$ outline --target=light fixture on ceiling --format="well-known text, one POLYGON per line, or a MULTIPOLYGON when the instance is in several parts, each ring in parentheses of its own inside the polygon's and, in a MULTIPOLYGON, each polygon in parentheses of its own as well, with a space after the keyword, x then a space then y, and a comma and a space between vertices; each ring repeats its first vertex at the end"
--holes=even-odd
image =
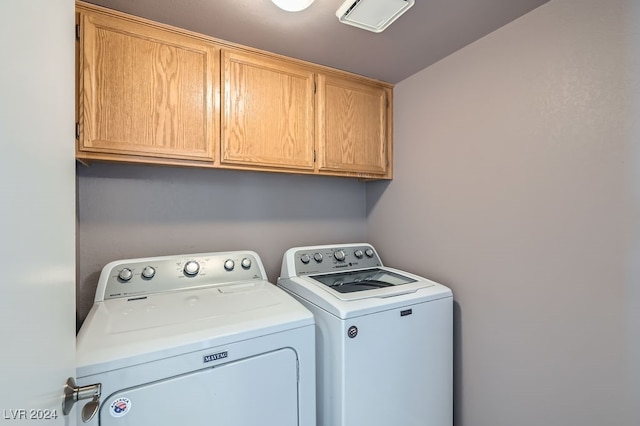
POLYGON ((304 10, 312 4, 314 0, 272 0, 274 4, 275 4, 280 8, 286 11, 292 12, 296 12, 304 10))
POLYGON ((336 10, 336 15, 340 22, 374 32, 379 33, 385 29, 410 8, 414 5, 415 0, 347 0, 336 10))

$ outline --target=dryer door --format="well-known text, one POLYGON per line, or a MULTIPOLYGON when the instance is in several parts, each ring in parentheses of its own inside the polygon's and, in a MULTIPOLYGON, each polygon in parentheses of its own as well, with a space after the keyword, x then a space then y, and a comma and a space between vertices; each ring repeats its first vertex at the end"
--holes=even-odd
POLYGON ((100 425, 107 426, 139 425, 172 426, 186 425, 190 426, 221 425, 246 426, 265 425, 298 426, 297 357, 292 348, 278 350, 216 367, 198 371, 156 382, 117 392, 105 398, 100 411, 100 425))

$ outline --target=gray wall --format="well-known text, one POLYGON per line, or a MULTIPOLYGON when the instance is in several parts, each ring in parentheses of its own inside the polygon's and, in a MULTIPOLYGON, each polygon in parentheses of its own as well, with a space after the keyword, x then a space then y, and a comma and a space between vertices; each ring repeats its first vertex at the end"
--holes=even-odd
POLYGON ((365 240, 365 183, 352 179, 267 173, 108 164, 95 163, 88 167, 77 165, 78 243, 78 280, 77 299, 79 320, 83 321, 91 306, 101 268, 112 260, 139 257, 247 249, 256 251, 261 257, 270 280, 274 283, 279 274, 283 254, 286 249, 301 245, 324 244, 365 240))
POLYGON ((637 0, 554 0, 395 86, 395 180, 367 185, 367 236, 388 264, 413 270, 452 287, 455 299, 455 417, 457 426, 568 426, 640 425, 639 341, 640 337, 640 15, 637 0))

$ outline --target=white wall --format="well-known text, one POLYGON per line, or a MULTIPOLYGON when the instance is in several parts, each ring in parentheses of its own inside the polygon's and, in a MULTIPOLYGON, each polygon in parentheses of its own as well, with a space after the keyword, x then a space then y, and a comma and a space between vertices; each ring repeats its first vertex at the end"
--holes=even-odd
POLYGON ((78 316, 82 321, 91 307, 100 271, 105 264, 114 260, 139 257, 248 249, 256 251, 260 255, 271 282, 275 282, 279 275, 283 255, 287 248, 304 245, 337 243, 363 240, 365 236, 365 183, 353 179, 254 172, 105 164, 96 163, 88 167, 78 165, 78 316))
POLYGON ((395 179, 390 183, 371 183, 367 190, 367 236, 389 265, 409 269, 451 286, 455 297, 455 416, 457 426, 640 425, 640 380, 639 376, 640 304, 640 13, 637 0, 554 0, 395 86, 395 179))
POLYGON ((30 410, 56 412, 59 417, 43 421, 50 425, 74 425, 76 421, 62 416, 61 407, 62 389, 68 377, 75 375, 74 282, 75 273, 74 240, 75 221, 74 168, 74 0, 2 0, 0 4, 0 51, 3 55, 0 70, 0 248, 0 388, 0 404, 5 424, 41 424, 43 419, 30 419, 30 410))

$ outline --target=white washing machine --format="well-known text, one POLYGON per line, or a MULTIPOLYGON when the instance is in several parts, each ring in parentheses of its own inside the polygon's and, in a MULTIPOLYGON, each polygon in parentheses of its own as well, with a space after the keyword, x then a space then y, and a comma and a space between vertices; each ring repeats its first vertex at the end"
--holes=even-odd
POLYGON ((77 337, 77 384, 82 387, 101 382, 100 406, 88 424, 105 426, 118 425, 191 426, 217 425, 240 426, 272 425, 285 426, 312 426, 316 424, 315 389, 314 321, 312 314, 293 298, 266 280, 264 268, 258 255, 250 250, 123 260, 106 264, 100 277, 94 304, 77 337))
POLYGON ((292 248, 285 253, 278 285, 302 302, 314 315, 316 323, 317 402, 318 426, 452 426, 452 292, 446 287, 422 277, 383 266, 374 248, 368 244, 342 244, 292 248))

